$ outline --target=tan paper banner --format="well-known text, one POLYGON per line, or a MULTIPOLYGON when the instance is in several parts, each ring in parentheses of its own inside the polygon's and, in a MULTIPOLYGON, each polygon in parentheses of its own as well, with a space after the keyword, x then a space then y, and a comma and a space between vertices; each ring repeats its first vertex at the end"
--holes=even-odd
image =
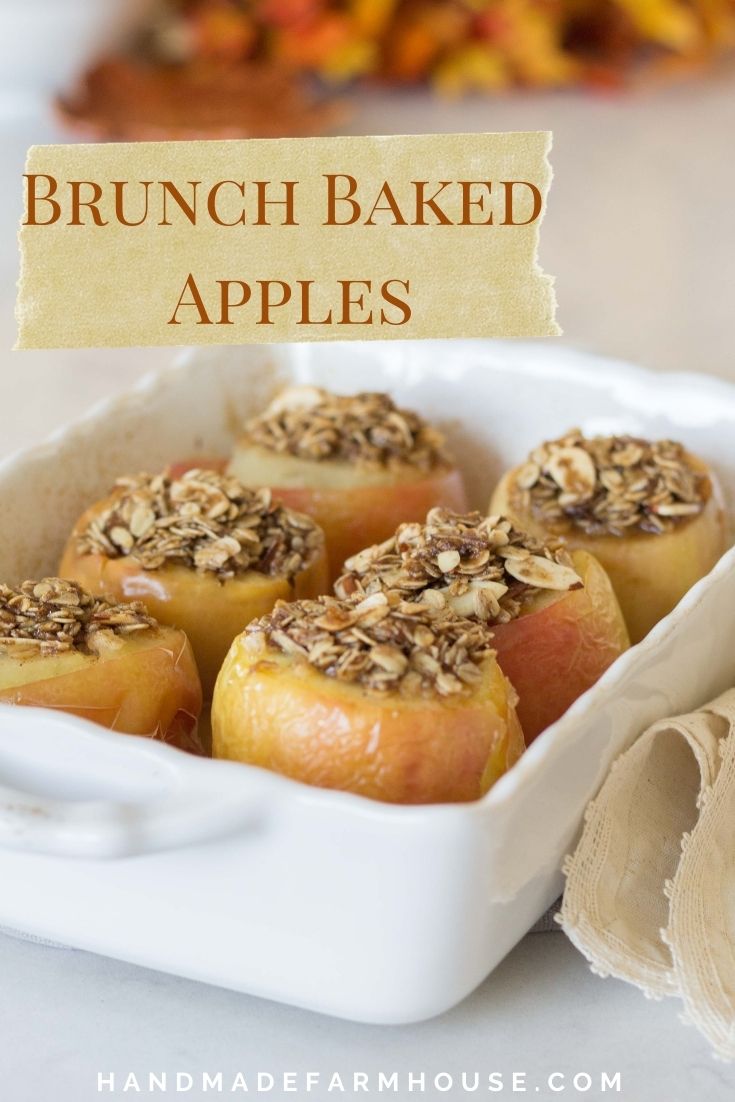
POLYGON ((24 179, 25 209, 20 235, 21 267, 17 309, 19 348, 247 343, 284 340, 377 339, 486 336, 509 337, 556 335, 554 281, 538 267, 536 255, 551 173, 547 158, 551 134, 529 133, 51 146, 31 148, 24 179))

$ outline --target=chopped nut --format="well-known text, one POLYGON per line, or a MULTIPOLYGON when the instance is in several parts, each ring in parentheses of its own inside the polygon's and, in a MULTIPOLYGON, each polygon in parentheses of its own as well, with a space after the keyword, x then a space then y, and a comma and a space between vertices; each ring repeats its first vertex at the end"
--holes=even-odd
POLYGON ((145 570, 156 570, 168 563, 184 564, 202 572, 215 573, 222 581, 251 570, 274 576, 293 576, 313 562, 323 550, 324 535, 312 519, 272 501, 271 491, 246 489, 238 480, 212 471, 192 470, 175 480, 164 474, 152 476, 144 474, 119 480, 103 512, 97 515, 77 537, 77 546, 81 554, 100 554, 108 557, 133 556, 145 570))
POLYGON ((50 655, 73 651, 100 654, 121 647, 125 635, 157 628, 157 624, 140 602, 118 604, 90 595, 76 583, 52 577, 38 582, 26 581, 16 588, 0 584, 0 652, 7 652, 19 657, 25 653, 50 655))
POLYGON ((370 598, 357 605, 326 596, 313 601, 279 602, 271 614, 251 623, 246 629, 246 644, 260 654, 264 643, 286 654, 301 657, 323 673, 336 679, 359 684, 376 693, 395 691, 408 695, 430 692, 443 696, 454 696, 475 686, 481 680, 481 666, 492 654, 492 633, 485 624, 431 609, 428 605, 404 602, 397 593, 381 594, 379 604, 370 598), (378 621, 373 618, 377 609, 383 613, 378 621))
POLYGON ((425 471, 450 465, 443 436, 414 412, 398 408, 386 393, 361 393, 351 396, 334 395, 325 390, 307 386, 289 388, 281 393, 260 416, 249 421, 245 426, 244 443, 311 460, 339 460, 381 467, 409 464, 425 471))
POLYGON ((684 519, 701 513, 710 491, 709 478, 693 468, 682 445, 668 440, 651 442, 628 436, 616 436, 585 438, 579 429, 573 429, 562 438, 542 444, 517 471, 513 488, 522 503, 549 528, 572 524, 591 535, 623 535, 635 529, 650 533, 667 532, 684 519))
POLYGON ((364 602, 395 590, 406 602, 420 602, 437 610, 448 609, 458 615, 498 623, 506 622, 520 614, 529 597, 540 590, 567 590, 581 587, 582 583, 564 549, 548 547, 514 528, 508 520, 498 516, 485 517, 476 512, 463 515, 435 507, 428 513, 425 524, 411 523, 400 526, 393 538, 357 554, 345 563, 346 573, 335 583, 335 592, 341 599, 364 602))
POLYGON ((444 574, 450 573, 461 563, 461 556, 457 550, 447 550, 439 553, 436 561, 440 571, 444 574))

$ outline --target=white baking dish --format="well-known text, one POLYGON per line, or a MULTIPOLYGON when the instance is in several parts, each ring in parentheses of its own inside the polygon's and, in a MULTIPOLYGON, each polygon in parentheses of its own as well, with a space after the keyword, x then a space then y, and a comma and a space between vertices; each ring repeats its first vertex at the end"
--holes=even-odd
MULTIPOLYGON (((479 803, 468 805, 401 808, 311 788, 253 768, 195 759, 147 740, 123 738, 60 714, 2 706, 0 717, 0 925, 168 971, 338 1015, 373 1022, 402 1023, 438 1014, 463 998, 486 976, 560 892, 559 862, 574 840, 585 808, 613 759, 652 719, 696 705, 735 683, 735 553, 731 551, 644 642, 621 658, 479 803)), ((477 505, 485 505, 496 476, 538 440, 577 424, 588 430, 630 429, 650 436, 674 435, 717 466, 731 506, 735 495, 735 387, 697 376, 663 377, 546 345, 509 345, 474 342, 408 342, 211 350, 144 382, 128 396, 103 405, 40 447, 0 465, 0 577, 9 582, 54 571, 63 540, 76 515, 122 472, 158 467, 177 456, 225 451, 244 416, 262 405, 278 379, 314 380, 339 389, 385 389, 444 425, 467 472, 477 505)))

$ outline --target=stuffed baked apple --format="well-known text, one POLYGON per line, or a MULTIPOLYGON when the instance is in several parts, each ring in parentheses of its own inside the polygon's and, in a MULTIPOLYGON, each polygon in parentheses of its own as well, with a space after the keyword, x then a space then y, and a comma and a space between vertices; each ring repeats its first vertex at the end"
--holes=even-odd
POLYGON ((115 604, 87 593, 78 584, 57 578, 46 578, 38 582, 26 581, 18 589, 0 584, 0 703, 59 709, 120 732, 153 737, 194 753, 203 753, 196 729, 202 702, 201 688, 192 651, 183 631, 158 625, 141 604, 115 604))
POLYGON ((183 628, 192 643, 206 698, 210 700, 216 676, 233 639, 250 620, 269 611, 278 599, 317 595, 327 588, 327 571, 323 534, 312 519, 274 501, 269 489, 248 490, 237 479, 213 471, 193 469, 177 478, 159 474, 120 479, 110 496, 88 509, 76 524, 63 556, 59 573, 75 579, 95 594, 111 593, 118 600, 141 600, 158 621, 183 628))
POLYGON ((401 521, 422 519, 433 504, 462 510, 467 507, 463 478, 447 453, 443 436, 415 413, 397 408, 388 395, 375 392, 341 397, 313 387, 293 387, 281 393, 262 415, 250 421, 231 458, 229 470, 247 485, 268 485, 283 502, 314 517, 325 531, 332 576, 336 577, 345 559, 367 544, 383 541, 401 521))
POLYGON ((726 547, 722 498, 716 477, 703 461, 685 450, 682 444, 667 440, 649 441, 629 436, 586 437, 576 428, 558 440, 544 443, 532 452, 525 463, 504 475, 493 496, 490 510, 507 514, 522 527, 543 538, 559 539, 568 547, 588 550, 607 570, 625 616, 632 642, 637 642, 678 603, 682 596, 714 566, 726 547))
POLYGON ((378 593, 397 591, 405 601, 423 602, 490 625, 499 665, 519 695, 518 713, 527 743, 558 718, 588 688, 629 645, 622 614, 607 575, 595 558, 586 552, 554 550, 514 528, 508 520, 499 516, 484 517, 476 512, 462 515, 436 508, 429 513, 424 524, 403 524, 388 542, 366 549, 346 562, 345 573, 334 586, 339 598, 361 601, 378 593))
POLYGON ((385 802, 410 804, 473 800, 481 796, 523 753, 523 737, 515 712, 515 693, 495 661, 490 633, 484 625, 401 600, 394 594, 378 593, 355 605, 332 598, 278 604, 272 613, 254 622, 234 642, 217 681, 212 712, 214 756, 262 766, 315 786, 349 791, 385 802))

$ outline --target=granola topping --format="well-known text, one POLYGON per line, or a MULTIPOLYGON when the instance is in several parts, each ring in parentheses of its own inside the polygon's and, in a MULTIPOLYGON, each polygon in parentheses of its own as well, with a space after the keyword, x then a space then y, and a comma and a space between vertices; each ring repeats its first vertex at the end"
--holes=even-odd
POLYGON ((478 685, 482 678, 481 664, 492 654, 492 634, 484 624, 435 610, 427 605, 403 601, 399 594, 379 592, 357 602, 346 602, 330 597, 288 603, 279 601, 272 613, 250 624, 246 629, 247 646, 254 652, 266 656, 268 647, 301 658, 325 674, 338 680, 359 684, 374 692, 397 691, 408 696, 434 692, 443 697, 455 696, 478 685))
POLYGON ((316 559, 323 547, 324 534, 311 518, 272 501, 270 489, 247 489, 236 479, 214 471, 194 469, 173 480, 165 474, 143 474, 118 480, 106 510, 94 517, 78 537, 77 546, 81 554, 100 554, 113 558, 131 555, 147 570, 155 570, 170 562, 214 574, 223 581, 252 569, 273 576, 293 576, 316 559))
POLYGON ((346 573, 335 583, 335 592, 343 599, 357 600, 387 591, 397 591, 404 600, 427 603, 438 610, 449 609, 459 615, 503 624, 519 615, 526 600, 540 590, 565 591, 582 587, 582 582, 572 565, 569 555, 561 548, 553 549, 513 527, 509 520, 498 516, 482 516, 478 511, 462 515, 437 507, 428 512, 425 524, 411 523, 401 525, 393 537, 381 544, 363 550, 345 562, 346 573))
POLYGON ((148 615, 141 602, 118 604, 92 596, 76 583, 51 576, 38 582, 26 581, 16 588, 0 584, 0 652, 6 652, 16 657, 56 654, 73 651, 98 654, 121 647, 126 636, 157 628, 157 621, 148 615))
POLYGON ((516 476, 515 485, 524 505, 549 526, 571 524, 591 535, 624 535, 636 530, 657 534, 671 531, 678 523, 701 512, 707 500, 710 485, 707 477, 693 468, 682 444, 669 440, 649 441, 630 436, 613 436, 585 438, 579 429, 573 429, 560 439, 545 443, 533 451, 516 476))
POLYGON ((370 392, 347 396, 336 395, 313 386, 296 386, 283 391, 261 415, 249 421, 245 427, 244 442, 275 452, 315 461, 338 460, 383 468, 407 464, 426 471, 450 464, 443 435, 414 412, 398 408, 387 394, 370 392))

